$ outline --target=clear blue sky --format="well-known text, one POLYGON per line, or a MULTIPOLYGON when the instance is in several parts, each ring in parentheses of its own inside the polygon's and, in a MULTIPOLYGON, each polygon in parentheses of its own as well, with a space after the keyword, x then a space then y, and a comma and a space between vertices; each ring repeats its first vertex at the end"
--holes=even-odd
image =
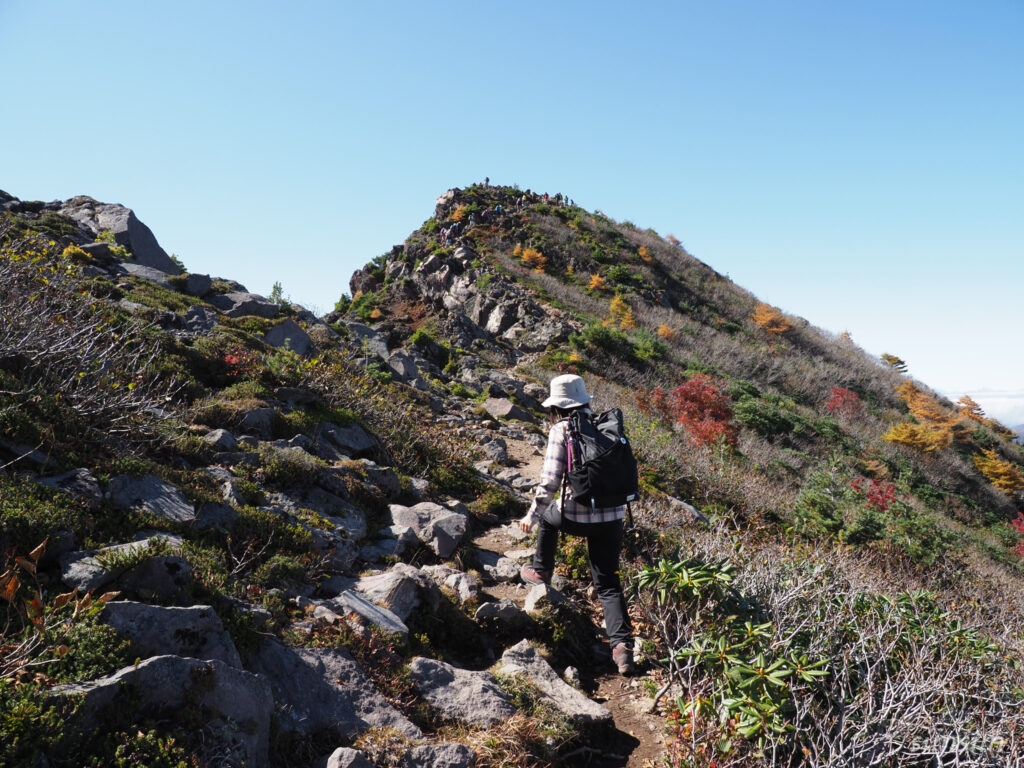
POLYGON ((847 330, 866 351, 902 356, 914 376, 953 398, 969 392, 992 415, 1011 424, 1024 423, 1024 355, 1021 350, 1024 229, 1024 4, 1018 0, 803 2, 516 3, 180 2, 0 0, 0 188, 24 199, 56 199, 81 194, 128 205, 191 270, 237 279, 263 294, 278 280, 294 300, 324 312, 346 291, 352 271, 403 239, 432 213, 433 199, 446 189, 483 180, 570 195, 578 204, 680 238, 689 251, 761 298, 832 332, 847 330))

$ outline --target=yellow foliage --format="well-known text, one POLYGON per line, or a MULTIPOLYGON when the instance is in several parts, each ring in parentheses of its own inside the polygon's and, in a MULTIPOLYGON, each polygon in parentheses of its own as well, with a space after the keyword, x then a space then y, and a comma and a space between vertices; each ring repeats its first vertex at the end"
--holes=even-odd
POLYGON ((652 260, 649 250, 646 246, 641 246, 638 250, 638 254, 641 259, 649 264, 652 260))
POLYGON ((85 251, 77 245, 71 244, 64 248, 61 254, 61 259, 70 259, 78 261, 86 260, 88 257, 85 251))
POLYGON ((457 222, 461 221, 467 216, 468 212, 468 205, 462 204, 455 209, 451 215, 451 219, 457 222))
POLYGON ((601 291, 606 290, 606 281, 600 274, 596 273, 591 275, 588 291, 601 291))
POLYGON ((636 326, 636 322, 632 309, 619 294, 617 294, 611 301, 609 307, 609 317, 605 325, 612 326, 618 325, 622 330, 633 330, 636 326))
POLYGON ((373 320, 379 320, 384 316, 382 311, 378 308, 375 307, 371 313, 369 317, 373 320))
POLYGON ((636 328, 636 322, 632 308, 629 308, 620 323, 620 328, 623 330, 632 330, 636 328))
POLYGON ((674 328, 666 324, 660 324, 657 330, 657 335, 661 338, 667 341, 671 341, 675 340, 677 333, 674 328))
POLYGON ((962 422, 962 416, 956 413, 952 413, 943 408, 935 398, 918 389, 913 382, 908 380, 897 386, 896 390, 901 400, 906 403, 911 414, 921 424, 932 427, 950 429, 960 426, 962 422))
POLYGON ((752 320, 760 329, 772 334, 782 334, 792 330, 793 324, 777 309, 765 303, 759 303, 752 315, 752 320))
POLYGON ((853 344, 852 336, 849 331, 843 330, 845 331, 841 332, 838 338, 838 341, 845 344, 853 344))
POLYGON ((547 259, 542 253, 535 249, 531 248, 522 249, 518 255, 526 265, 530 266, 537 272, 544 272, 547 265, 547 259))
POLYGON ((930 452, 946 448, 952 443, 953 435, 949 428, 934 427, 906 422, 891 427, 882 437, 890 442, 909 446, 925 452, 930 452))
POLYGON ((513 251, 513 256, 517 258, 521 257, 523 250, 522 244, 517 244, 513 251))
POLYGON ((665 240, 674 246, 678 246, 681 244, 679 239, 671 234, 667 234, 665 240))
POLYGON ((985 423, 984 412, 980 405, 969 396, 965 395, 958 400, 958 412, 967 418, 975 421, 979 423, 985 423))
POLYGON ((980 472, 997 488, 1010 495, 1024 487, 1024 475, 1016 465, 999 457, 995 450, 984 450, 983 454, 974 456, 973 461, 980 472))
POLYGON ((901 373, 907 372, 907 364, 897 356, 886 353, 881 355, 881 359, 885 364, 901 373))

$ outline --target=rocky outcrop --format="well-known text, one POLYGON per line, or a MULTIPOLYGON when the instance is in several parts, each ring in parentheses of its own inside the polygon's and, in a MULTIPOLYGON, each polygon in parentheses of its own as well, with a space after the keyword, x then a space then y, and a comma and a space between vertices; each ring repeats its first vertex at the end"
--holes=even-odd
POLYGON ((153 475, 146 475, 140 478, 129 475, 118 475, 111 480, 107 490, 111 503, 115 508, 141 511, 176 522, 190 522, 195 519, 195 508, 177 488, 153 475))
POLYGON ((439 660, 417 656, 410 665, 410 678, 420 693, 440 717, 478 727, 491 727, 511 717, 516 711, 509 698, 489 672, 476 672, 458 668, 439 660))
POLYGON ((523 675, 530 679, 544 695, 546 700, 566 715, 586 723, 603 723, 612 720, 612 714, 608 709, 590 699, 564 681, 550 665, 526 639, 505 651, 500 661, 500 673, 512 675, 523 675))
POLYGON ((99 680, 54 688, 54 696, 80 698, 74 727, 85 731, 97 729, 104 720, 117 721, 121 713, 130 711, 133 718, 157 720, 172 719, 186 707, 201 707, 206 715, 202 723, 204 739, 237 764, 260 768, 270 766, 268 751, 271 715, 274 703, 270 685, 266 679, 217 660, 207 661, 170 655, 151 657, 99 680))
POLYGON ((106 231, 111 231, 116 243, 128 249, 137 264, 155 269, 167 274, 180 274, 182 270, 161 247, 149 227, 139 220, 132 210, 118 204, 101 203, 87 196, 79 196, 66 201, 59 207, 58 212, 74 220, 94 237, 106 231))
POLYGON ((162 655, 174 655, 208 660, 217 659, 237 668, 242 668, 241 660, 235 646, 220 619, 210 606, 164 607, 129 601, 113 601, 106 604, 100 620, 131 641, 134 652, 143 657, 162 655))
POLYGON ((422 738, 422 732, 390 705, 344 648, 292 648, 270 639, 264 641, 250 669, 268 680, 273 691, 277 715, 284 729, 309 735, 327 730, 334 732, 343 738, 350 738, 375 726, 388 726, 411 738, 422 738))
POLYGON ((438 557, 447 558, 453 553, 461 541, 468 527, 468 513, 453 510, 432 502, 422 502, 411 507, 395 504, 390 505, 389 510, 393 524, 411 528, 423 544, 430 548, 438 557))

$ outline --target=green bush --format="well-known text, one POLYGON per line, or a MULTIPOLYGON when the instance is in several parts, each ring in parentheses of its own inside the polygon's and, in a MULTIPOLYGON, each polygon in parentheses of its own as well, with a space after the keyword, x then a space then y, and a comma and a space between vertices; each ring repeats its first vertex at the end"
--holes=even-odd
POLYGON ((769 439, 793 431, 799 420, 795 413, 788 409, 785 401, 775 396, 770 395, 760 398, 744 394, 739 399, 734 406, 733 412, 735 420, 742 425, 769 439))
POLYGON ((606 327, 600 324, 592 324, 587 326, 579 333, 575 333, 570 336, 569 342, 572 347, 582 351, 592 348, 600 349, 614 355, 628 356, 632 355, 632 347, 626 334, 617 329, 606 327))
POLYGON ((640 328, 631 335, 630 340, 633 346, 633 353, 636 358, 640 360, 660 360, 667 354, 668 348, 666 343, 655 334, 645 328, 640 328))

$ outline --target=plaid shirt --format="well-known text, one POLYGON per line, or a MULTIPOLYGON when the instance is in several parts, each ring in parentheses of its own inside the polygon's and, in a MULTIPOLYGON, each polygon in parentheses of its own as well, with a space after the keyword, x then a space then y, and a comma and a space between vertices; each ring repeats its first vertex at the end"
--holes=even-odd
MULTIPOLYGON (((529 512, 534 521, 553 503, 560 503, 558 498, 568 461, 568 442, 569 426, 567 420, 562 420, 551 426, 540 481, 534 492, 534 497, 529 512)), ((565 488, 566 496, 563 515, 568 519, 582 523, 596 523, 624 519, 626 515, 627 506, 594 509, 573 501, 571 488, 567 484, 565 488)))

